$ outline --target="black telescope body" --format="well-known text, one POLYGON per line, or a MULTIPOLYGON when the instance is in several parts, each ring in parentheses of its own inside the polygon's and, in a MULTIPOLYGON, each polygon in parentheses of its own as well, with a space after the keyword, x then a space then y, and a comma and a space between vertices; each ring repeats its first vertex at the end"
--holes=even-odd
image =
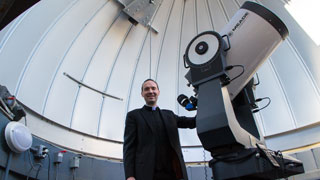
MULTIPOLYGON (((302 163, 298 160, 276 151, 268 150, 265 145, 264 139, 260 134, 253 113, 258 111, 253 90, 254 85, 252 77, 260 66, 272 53, 287 36, 288 32, 287 28, 283 22, 274 14, 269 10, 259 4, 251 2, 245 2, 230 21, 220 33, 209 31, 201 33, 192 39, 186 49, 184 57, 185 68, 190 68, 185 77, 193 87, 197 98, 197 132, 204 149, 208 150, 213 158, 209 163, 214 175, 214 179, 273 179, 286 177, 304 172, 302 163)), ((181 100, 181 104, 185 104, 188 102, 181 100)))

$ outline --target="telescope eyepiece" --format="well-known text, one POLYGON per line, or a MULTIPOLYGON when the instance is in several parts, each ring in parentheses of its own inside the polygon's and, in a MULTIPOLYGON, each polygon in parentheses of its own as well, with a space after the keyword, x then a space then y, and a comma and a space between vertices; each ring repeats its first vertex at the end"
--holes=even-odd
POLYGON ((180 94, 177 98, 178 103, 181 105, 181 106, 186 107, 190 102, 187 96, 183 94, 180 94))
POLYGON ((196 98, 192 96, 189 98, 185 95, 184 94, 180 94, 177 98, 178 103, 187 110, 190 111, 196 110, 197 108, 197 98, 196 98))

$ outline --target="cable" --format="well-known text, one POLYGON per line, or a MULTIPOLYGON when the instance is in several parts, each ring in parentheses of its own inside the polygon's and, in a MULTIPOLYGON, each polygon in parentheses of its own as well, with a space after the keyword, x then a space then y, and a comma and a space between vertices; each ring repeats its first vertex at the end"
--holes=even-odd
POLYGON ((58 176, 59 166, 60 163, 56 163, 57 169, 56 167, 55 180, 58 180, 58 176))
POLYGON ((243 75, 243 74, 245 70, 244 66, 242 65, 233 65, 231 69, 234 67, 241 67, 242 68, 242 72, 238 75, 230 80, 230 82, 231 82, 236 79, 242 75, 243 75))
MULTIPOLYGON (((51 154, 47 153, 48 157, 48 164, 49 162, 48 167, 48 180, 50 180, 50 170, 51 164, 50 166, 51 162, 50 155, 51 154)), ((36 175, 36 179, 38 179, 38 176, 42 166, 40 166, 37 171, 36 175)))
MULTIPOLYGON (((32 166, 29 171, 27 175, 27 178, 25 179, 29 180, 29 177, 31 172, 34 168, 34 166, 32 166)), ((38 163, 34 164, 37 165, 39 165, 39 167, 37 171, 37 174, 36 179, 38 175, 38 173, 40 170, 42 166, 42 164, 38 163)))
POLYGON ((40 166, 37 171, 36 176, 35 178, 38 179, 38 176, 40 171, 42 167, 43 166, 40 166))
POLYGON ((50 174, 51 162, 50 153, 47 153, 48 157, 48 180, 50 180, 50 174))
POLYGON ((35 165, 39 165, 39 167, 37 171, 37 174, 36 179, 37 177, 39 172, 42 166, 42 164, 41 163, 37 163, 33 164, 31 158, 30 148, 28 151, 29 163, 31 167, 27 175, 27 178, 26 179, 28 180, 31 172, 34 168, 35 170, 35 165))
POLYGON ((29 176, 31 172, 33 169, 33 167, 31 167, 27 174, 26 180, 29 180, 29 176))
POLYGON ((258 111, 262 110, 270 105, 271 101, 272 100, 268 97, 263 97, 265 98, 260 98, 256 99, 256 102, 259 102, 265 99, 268 99, 269 101, 265 106, 259 109, 256 109, 252 111, 253 113, 260 112, 258 111))
POLYGON ((256 86, 260 84, 260 80, 258 74, 259 73, 256 73, 257 79, 258 82, 252 85, 255 86, 256 86))
POLYGON ((204 161, 204 165, 205 179, 207 180, 208 177, 207 172, 206 158, 205 153, 205 149, 203 149, 203 155, 204 161))
POLYGON ((11 151, 9 151, 7 162, 7 166, 5 170, 5 174, 3 180, 7 180, 8 178, 9 171, 12 159, 12 156, 13 152, 11 151))
POLYGON ((26 116, 24 116, 25 120, 25 125, 27 128, 27 120, 26 116))
POLYGON ((75 180, 75 168, 72 168, 72 180, 75 180))
POLYGON ((228 65, 230 66, 226 66, 225 69, 227 71, 228 71, 234 68, 235 67, 240 67, 242 68, 242 72, 238 74, 238 75, 231 79, 227 79, 226 81, 222 83, 223 86, 227 85, 233 81, 234 80, 238 78, 242 75, 243 75, 243 74, 245 70, 244 66, 242 65, 228 65))

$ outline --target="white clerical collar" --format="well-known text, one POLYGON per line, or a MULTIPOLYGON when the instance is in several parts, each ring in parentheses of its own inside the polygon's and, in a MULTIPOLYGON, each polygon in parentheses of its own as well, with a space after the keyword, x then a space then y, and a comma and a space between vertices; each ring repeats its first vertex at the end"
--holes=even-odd
POLYGON ((153 111, 157 109, 158 106, 157 105, 155 106, 151 106, 146 104, 145 106, 150 107, 151 107, 153 111))

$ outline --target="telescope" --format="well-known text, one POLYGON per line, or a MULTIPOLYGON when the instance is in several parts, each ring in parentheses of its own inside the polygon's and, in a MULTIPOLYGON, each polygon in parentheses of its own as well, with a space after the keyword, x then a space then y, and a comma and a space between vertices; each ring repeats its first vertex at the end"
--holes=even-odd
MULTIPOLYGON (((184 66, 190 69, 185 76, 189 83, 194 89, 197 99, 196 108, 192 106, 192 110, 197 109, 197 114, 196 119, 198 136, 204 148, 211 153, 212 159, 208 164, 212 168, 214 180, 227 179, 273 179, 284 178, 304 172, 303 166, 302 162, 292 157, 283 154, 279 151, 275 151, 267 149, 263 137, 261 136, 253 114, 258 111, 253 89, 254 85, 252 77, 260 67, 288 35, 288 30, 285 24, 272 12, 263 6, 256 3, 247 1, 240 8, 225 27, 220 32, 210 31, 203 32, 194 37, 188 45, 184 55, 184 66)), ((189 101, 184 97, 180 97, 180 104, 188 105, 189 101)))

